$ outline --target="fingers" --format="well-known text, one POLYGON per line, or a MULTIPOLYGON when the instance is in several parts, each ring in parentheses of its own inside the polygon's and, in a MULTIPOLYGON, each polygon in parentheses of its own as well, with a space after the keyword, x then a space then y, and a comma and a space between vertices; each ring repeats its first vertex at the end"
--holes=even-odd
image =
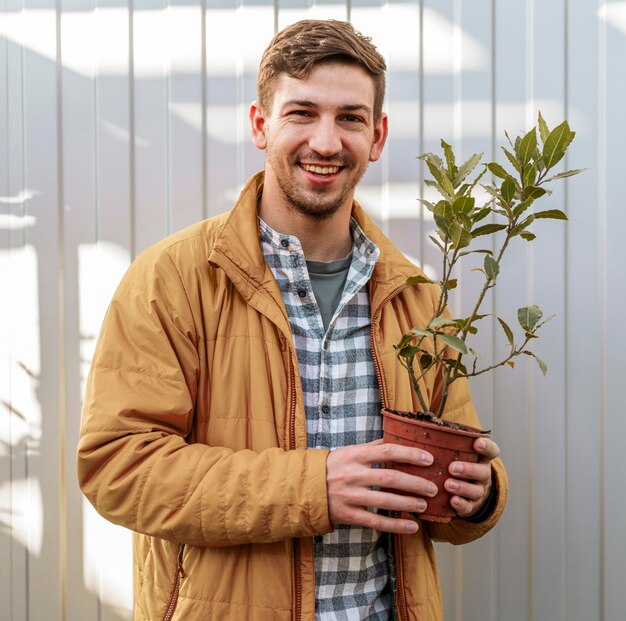
POLYGON ((397 444, 385 443, 381 440, 377 440, 366 444, 346 447, 344 448, 351 451, 353 458, 364 464, 375 464, 389 462, 405 463, 420 466, 427 466, 433 463, 433 456, 426 451, 414 447, 410 447, 397 444))
POLYGON ((480 461, 484 463, 489 462, 499 456, 500 452, 499 446, 495 442, 488 438, 478 438, 474 444, 474 449, 481 457, 480 461))
POLYGON ((329 513, 332 523, 355 525, 393 533, 415 533, 418 527, 414 521, 380 514, 367 509, 371 508, 398 512, 420 513, 426 510, 427 499, 437 493, 437 486, 424 478, 389 468, 373 468, 375 464, 390 462, 408 463, 416 465, 427 465, 433 462, 430 453, 409 447, 374 442, 362 445, 344 447, 331 452, 328 456, 326 469, 329 513))
POLYGON ((416 521, 407 519, 397 518, 393 518, 380 514, 374 513, 365 509, 359 509, 354 511, 350 519, 342 522, 344 524, 361 526, 379 531, 400 534, 411 534, 417 532, 419 527, 416 521))

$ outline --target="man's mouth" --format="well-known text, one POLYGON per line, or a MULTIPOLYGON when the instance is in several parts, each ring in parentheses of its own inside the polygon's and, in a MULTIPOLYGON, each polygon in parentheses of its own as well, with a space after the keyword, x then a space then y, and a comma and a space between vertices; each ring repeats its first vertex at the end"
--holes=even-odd
POLYGON ((329 175, 336 174, 340 170, 341 166, 324 166, 311 164, 307 164, 301 163, 300 165, 305 171, 310 172, 317 174, 324 175, 329 175))

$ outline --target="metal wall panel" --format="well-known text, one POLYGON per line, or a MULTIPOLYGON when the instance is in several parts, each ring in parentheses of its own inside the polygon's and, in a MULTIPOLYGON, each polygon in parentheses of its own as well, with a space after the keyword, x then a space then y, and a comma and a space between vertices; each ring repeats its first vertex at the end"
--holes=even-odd
MULTIPOLYGON (((505 129, 514 134, 531 128, 540 109, 551 126, 567 117, 578 136, 561 169, 591 167, 584 174, 556 187, 550 207, 566 209, 570 222, 539 221, 536 243, 515 242, 502 268, 502 278, 484 308, 514 322, 517 308, 531 302, 556 315, 535 350, 550 366, 545 380, 531 360, 473 382, 473 395, 484 426, 494 430, 512 480, 508 510, 495 532, 461 549, 437 544, 447 621, 611 621, 624 617, 626 552, 623 516, 626 511, 626 475, 619 434, 626 426, 620 414, 626 402, 620 389, 626 342, 620 319, 626 303, 626 250, 622 240, 626 220, 620 183, 624 164, 626 85, 626 2, 589 0, 439 0, 316 2, 305 0, 4 0, 0 1, 0 427, 0 616, 12 621, 130 619, 132 603, 131 535, 99 518, 76 487, 75 460, 81 397, 98 330, 110 297, 133 257, 153 242, 200 219, 228 209, 248 176, 263 166, 263 157, 249 139, 247 108, 255 96, 256 67, 272 32, 305 17, 348 19, 374 40, 388 61, 389 142, 380 161, 369 168, 357 193, 362 204, 401 249, 435 275, 439 269, 438 255, 428 237, 435 227, 416 199, 430 196, 417 156, 424 151, 440 151, 440 138, 454 145, 461 157, 485 150, 485 159, 500 158, 505 129)), ((482 330, 475 347, 488 358, 503 350, 496 328, 482 330)), ((453 311, 462 313, 480 285, 477 275, 454 292, 453 311)))

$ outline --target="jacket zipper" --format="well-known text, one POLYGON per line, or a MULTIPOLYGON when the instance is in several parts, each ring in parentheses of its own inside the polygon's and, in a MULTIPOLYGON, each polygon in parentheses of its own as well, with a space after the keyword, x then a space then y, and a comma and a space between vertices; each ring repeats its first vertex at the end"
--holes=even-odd
POLYGON ((180 591, 181 580, 186 577, 182 564, 183 554, 185 546, 184 544, 179 544, 177 565, 175 582, 172 590, 167 608, 162 621, 171 621, 175 612, 177 606, 179 593, 180 591))
MULTIPOLYGON (((295 604, 295 619, 300 620, 301 616, 302 600, 301 555, 301 546, 299 538, 295 538, 293 544, 294 566, 295 604)), ((296 386, 295 375, 291 350, 287 344, 289 370, 290 374, 291 388, 291 397, 289 425, 289 450, 295 450, 296 446, 295 427, 296 403, 296 386)))
MULTIPOLYGON (((372 318, 372 328, 370 332, 370 343, 375 371, 380 391, 382 404, 385 408, 389 406, 386 386, 383 381, 383 376, 379 361, 374 339, 374 326, 382 312, 383 307, 393 298, 400 294, 404 289, 408 288, 407 285, 402 285, 386 296, 376 310, 372 318)), ((403 621, 408 621, 406 606, 404 595, 404 585, 402 576, 401 555, 399 540, 398 535, 392 534, 393 545, 395 557, 394 561, 396 578, 396 591, 397 597, 396 608, 400 618, 403 621)))

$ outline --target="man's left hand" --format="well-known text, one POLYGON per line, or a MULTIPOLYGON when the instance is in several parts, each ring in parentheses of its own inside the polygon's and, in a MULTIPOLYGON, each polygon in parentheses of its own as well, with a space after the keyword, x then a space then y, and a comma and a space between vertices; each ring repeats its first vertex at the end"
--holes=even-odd
POLYGON ((474 444, 474 449, 480 456, 477 463, 458 461, 451 463, 449 471, 453 478, 447 479, 444 485, 447 491, 453 494, 450 503, 452 507, 460 517, 470 517, 480 511, 490 494, 492 485, 492 474, 491 461, 499 455, 499 446, 491 440, 486 438, 478 438, 474 444))

